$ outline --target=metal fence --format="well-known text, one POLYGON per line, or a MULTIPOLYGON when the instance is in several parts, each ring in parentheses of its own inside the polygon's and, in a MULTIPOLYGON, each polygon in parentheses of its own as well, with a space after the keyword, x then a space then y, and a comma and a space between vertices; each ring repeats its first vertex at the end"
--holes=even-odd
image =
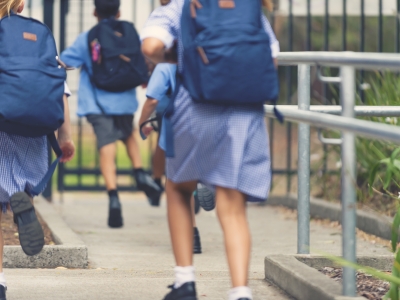
MULTIPOLYGON (((400 9, 400 0, 354 0, 350 1, 342 0, 280 0, 276 2, 275 11, 268 16, 280 41, 282 51, 335 51, 345 50, 379 52, 399 52, 400 22, 398 16, 400 9)), ((77 142, 77 161, 69 168, 61 167, 58 174, 58 190, 103 190, 97 156, 94 147, 84 148, 89 143, 95 144, 85 137, 92 134, 89 127, 82 118, 77 123, 75 131, 77 142), (89 164, 85 164, 84 157, 89 150, 93 159, 89 164), (85 179, 90 178, 89 182, 85 179)), ((53 21, 54 10, 58 10, 59 18, 54 19, 55 27, 58 31, 60 49, 70 45, 79 33, 90 28, 95 23, 92 16, 93 0, 59 0, 55 6, 53 0, 44 0, 45 20, 53 21)), ((283 183, 281 189, 288 192, 296 188, 292 179, 297 175, 296 143, 292 143, 296 138, 296 128, 289 123, 284 129, 271 120, 269 126, 272 161, 272 171, 275 179, 282 179, 283 183), (283 150, 277 148, 281 143, 283 150)), ((279 71, 281 85, 280 104, 296 104, 298 92, 296 82, 297 74, 295 68, 291 66, 282 66, 279 71)), ((150 11, 157 5, 158 0, 126 0, 134 12, 130 13, 133 21, 139 22, 138 30, 142 24, 136 18, 145 19, 150 11)), ((329 100, 334 97, 330 91, 328 84, 312 79, 311 98, 321 105, 333 104, 329 100)), ((360 87, 366 75, 366 71, 360 70, 356 73, 358 86, 357 90, 363 98, 363 91, 360 87)), ((337 170, 329 170, 327 162, 330 158, 324 155, 321 172, 327 175, 337 170)), ((130 171, 121 163, 118 168, 119 175, 126 176, 130 171)), ((77 80, 71 78, 69 82, 75 94, 78 85, 77 80)), ((121 188, 130 190, 134 189, 130 181, 121 188)), ((124 161, 123 157, 119 157, 119 162, 124 161)), ((77 78, 77 74, 70 76, 77 78)), ((322 146, 325 151, 327 146, 322 146)))
MULTIPOLYGON (((400 144, 400 127, 354 119, 356 115, 383 116, 400 116, 400 107, 355 107, 356 83, 356 69, 371 70, 400 70, 400 55, 394 54, 361 53, 309 52, 293 52, 291 53, 280 53, 279 60, 279 65, 298 65, 298 108, 288 106, 278 107, 285 117, 286 121, 300 123, 298 128, 299 140, 298 155, 299 159, 298 166, 298 254, 308 254, 310 250, 310 125, 320 128, 336 129, 342 131, 342 137, 337 144, 341 144, 342 162, 342 191, 341 195, 342 209, 342 252, 344 259, 356 263, 356 167, 355 134, 370 138, 391 141, 400 144), (310 65, 319 66, 336 67, 340 68, 339 77, 320 78, 328 82, 334 82, 340 85, 340 106, 334 107, 310 107, 310 65), (341 112, 341 116, 327 115, 326 113, 337 114, 341 112)), ((348 296, 356 296, 356 274, 354 269, 345 266, 343 273, 343 295, 348 296)), ((265 106, 266 116, 274 117, 273 106, 265 106)))
MULTIPOLYGON (((85 118, 78 118, 74 115, 73 124, 73 136, 77 146, 76 157, 72 162, 67 165, 61 165, 58 170, 57 185, 59 191, 97 191, 104 190, 104 183, 100 172, 98 151, 95 146, 95 137, 91 127, 87 122, 85 118)), ((60 0, 60 27, 60 51, 71 45, 79 34, 92 28, 96 23, 96 19, 93 15, 94 7, 94 0, 60 0)), ((132 167, 127 154, 122 145, 118 145, 117 157, 116 157, 118 181, 118 189, 122 191, 135 191, 136 187, 132 177, 132 167)), ((157 0, 142 1, 122 0, 121 5, 122 17, 126 20, 135 22, 139 19, 147 18, 147 16, 154 8, 157 0), (141 16, 136 13, 141 10, 146 16, 141 16)), ((70 100, 71 109, 75 115, 77 108, 77 94, 79 82, 79 70, 68 73, 68 83, 73 94, 70 100)), ((143 149, 142 156, 144 167, 148 168, 151 164, 149 154, 154 143, 148 142, 140 142, 143 149)), ((139 30, 141 25, 136 25, 139 30)), ((138 92, 144 92, 138 89, 138 92)))
MULTIPOLYGON (((398 17, 400 12, 400 0, 318 0, 301 0, 297 1, 291 0, 275 1, 275 12, 269 16, 280 42, 282 51, 345 51, 349 50, 363 52, 400 52, 400 21, 398 17)), ((286 153, 285 166, 276 163, 277 159, 272 159, 272 169, 275 178, 281 175, 286 178, 286 192, 293 190, 292 179, 297 173, 292 144, 294 137, 294 128, 289 124, 286 129, 286 153)), ((298 93, 296 82, 297 74, 295 68, 289 66, 280 68, 281 89, 280 104, 296 104, 298 93)), ((312 83, 311 96, 314 101, 324 105, 332 104, 330 100, 333 96, 327 83, 319 82, 314 79, 312 83)), ((275 143, 279 142, 275 122, 271 120, 269 124, 272 156, 282 155, 281 151, 274 151, 275 143)), ((357 90, 361 98, 364 99, 364 92, 361 87, 366 77, 366 72, 360 69, 356 74, 357 90)), ((328 169, 328 155, 324 155, 322 159, 322 174, 335 173, 328 169)), ((327 153, 327 146, 323 145, 323 151, 327 153)))

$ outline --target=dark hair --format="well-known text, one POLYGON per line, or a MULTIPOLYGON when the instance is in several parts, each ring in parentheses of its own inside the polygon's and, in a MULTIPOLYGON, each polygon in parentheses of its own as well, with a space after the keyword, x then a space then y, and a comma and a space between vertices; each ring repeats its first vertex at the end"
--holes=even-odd
POLYGON ((118 12, 120 7, 120 0, 95 0, 94 2, 98 17, 103 19, 112 17, 117 15, 118 12))

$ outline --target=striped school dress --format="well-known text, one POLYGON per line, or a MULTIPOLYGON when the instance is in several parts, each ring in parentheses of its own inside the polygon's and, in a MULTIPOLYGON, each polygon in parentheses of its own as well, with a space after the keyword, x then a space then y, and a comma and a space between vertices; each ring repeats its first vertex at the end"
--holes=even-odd
MULTIPOLYGON (((8 134, 4 132, 0 132, 0 203, 2 212, 6 212, 11 196, 15 193, 25 191, 30 197, 33 188, 39 183, 46 173, 48 169, 48 156, 47 139, 45 136, 36 138, 31 138, 8 134)), ((65 85, 65 95, 71 95, 67 85, 65 85)))
MULTIPOLYGON (((218 186, 238 190, 248 196, 248 201, 266 201, 271 185, 271 165, 269 145, 269 140, 262 108, 257 109, 245 107, 230 106, 219 106, 194 103, 185 88, 181 86, 174 103, 174 112, 172 119, 174 134, 174 148, 175 156, 166 160, 166 175, 172 182, 179 183, 193 181, 201 182, 209 186, 218 186)), ((184 67, 182 63, 182 44, 180 34, 180 21, 184 0, 172 0, 170 4, 158 8, 150 16, 141 35, 142 40, 148 37, 154 37, 163 41, 167 48, 173 45, 174 40, 178 40, 178 67, 181 72, 184 67)), ((264 16, 261 16, 264 27, 270 38, 273 55, 276 57, 279 51, 279 44, 268 21, 264 16)))

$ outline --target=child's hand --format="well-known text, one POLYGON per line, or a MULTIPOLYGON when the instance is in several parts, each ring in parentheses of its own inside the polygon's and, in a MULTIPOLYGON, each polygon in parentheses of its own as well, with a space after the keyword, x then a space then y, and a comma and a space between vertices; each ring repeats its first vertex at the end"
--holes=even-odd
POLYGON ((150 133, 155 129, 151 126, 146 126, 142 128, 142 132, 147 138, 150 134, 150 133))
POLYGON ((67 138, 59 137, 58 141, 63 154, 61 159, 60 162, 65 163, 69 161, 74 157, 75 151, 75 146, 72 140, 73 139, 67 138))

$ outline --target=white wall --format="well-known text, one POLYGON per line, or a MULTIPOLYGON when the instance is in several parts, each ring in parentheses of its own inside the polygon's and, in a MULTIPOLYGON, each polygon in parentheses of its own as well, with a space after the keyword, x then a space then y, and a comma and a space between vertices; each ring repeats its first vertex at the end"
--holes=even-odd
MULTIPOLYGON (((30 5, 31 9, 29 9, 29 5, 26 3, 26 5, 24 11, 23 10, 22 15, 29 17, 31 17, 41 21, 43 21, 43 0, 30 0, 31 4, 30 5)), ((29 0, 27 0, 25 1, 28 2, 29 0)))

